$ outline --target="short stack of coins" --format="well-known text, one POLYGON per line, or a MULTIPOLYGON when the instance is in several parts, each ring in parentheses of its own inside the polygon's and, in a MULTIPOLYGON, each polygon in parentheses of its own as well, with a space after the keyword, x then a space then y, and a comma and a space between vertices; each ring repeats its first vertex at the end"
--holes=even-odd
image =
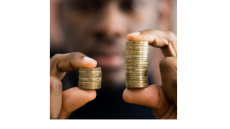
POLYGON ((90 69, 86 68, 79 68, 79 78, 78 87, 82 89, 100 89, 101 87, 102 76, 101 69, 100 67, 98 67, 90 69))
POLYGON ((148 42, 146 41, 128 41, 130 42, 126 42, 126 68, 125 66, 126 72, 126 87, 129 88, 141 88, 148 87, 148 42))

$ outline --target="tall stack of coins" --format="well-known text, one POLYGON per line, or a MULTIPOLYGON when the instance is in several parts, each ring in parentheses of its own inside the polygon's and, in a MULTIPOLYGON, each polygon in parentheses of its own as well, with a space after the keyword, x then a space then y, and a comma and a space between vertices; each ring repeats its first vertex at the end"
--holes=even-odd
POLYGON ((101 87, 101 82, 102 80, 101 75, 102 77, 101 69, 100 67, 96 67, 96 68, 89 69, 85 68, 80 68, 79 71, 79 78, 78 87, 82 89, 100 89, 101 87))
POLYGON ((146 41, 128 41, 130 42, 126 42, 126 68, 125 66, 126 72, 126 87, 129 88, 141 88, 148 87, 148 42, 146 41))

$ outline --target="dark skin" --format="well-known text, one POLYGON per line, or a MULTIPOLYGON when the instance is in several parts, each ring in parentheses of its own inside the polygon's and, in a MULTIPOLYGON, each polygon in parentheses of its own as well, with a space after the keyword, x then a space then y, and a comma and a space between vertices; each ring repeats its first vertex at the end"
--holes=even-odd
MULTIPOLYGON (((102 10, 104 11, 98 11, 98 16, 101 16, 98 22, 95 22, 88 30, 89 33, 81 37, 80 31, 84 34, 85 30, 89 24, 86 19, 97 19, 99 18, 94 18, 89 14, 79 19, 79 15, 83 14, 82 11, 74 11, 69 8, 64 8, 63 14, 67 14, 63 18, 62 24, 65 33, 68 40, 66 41, 67 45, 67 50, 73 53, 62 54, 56 55, 50 59, 50 117, 55 119, 59 118, 63 119, 69 117, 71 113, 88 102, 96 98, 96 90, 84 90, 74 87, 62 92, 62 86, 61 79, 65 76, 65 72, 74 70, 78 68, 93 68, 101 65, 102 69, 106 70, 102 72, 107 76, 102 78, 107 85, 115 83, 117 85, 125 80, 124 74, 124 63, 114 64, 112 59, 110 65, 107 64, 95 57, 98 61, 92 60, 88 61, 84 60, 87 54, 90 57, 94 57, 93 54, 100 55, 99 53, 107 50, 114 51, 114 55, 123 58, 123 55, 118 53, 124 53, 125 49, 124 45, 125 39, 129 41, 148 41, 151 46, 160 48, 165 57, 160 64, 162 82, 162 86, 158 85, 152 85, 147 88, 141 89, 125 89, 123 93, 123 99, 127 102, 150 107, 153 109, 153 113, 156 118, 167 119, 173 119, 177 118, 177 50, 177 39, 175 35, 170 32, 151 30, 145 30, 140 32, 139 35, 130 33, 137 29, 147 27, 151 28, 150 20, 154 18, 145 14, 151 9, 146 7, 145 9, 133 12, 127 16, 123 13, 118 13, 116 5, 121 5, 115 3, 112 1, 107 3, 102 10), (126 21, 119 24, 116 28, 116 24, 109 25, 113 22, 114 18, 102 20, 108 16, 112 16, 106 13, 110 13, 120 17, 125 16, 118 21, 126 21), (127 20, 136 17, 136 20, 130 20, 128 29, 126 25, 127 20), (92 49, 88 46, 97 46, 97 49, 92 49), (100 21, 105 21, 104 24, 100 24, 100 21), (68 46, 72 46, 72 50, 68 48, 68 46), (101 34, 98 38, 96 34, 101 34), (78 36, 78 40, 74 39, 78 36), (120 27, 122 25, 126 28, 120 27), (78 45, 80 41, 82 44, 78 45), (93 28, 95 30, 89 30, 93 28), (73 47, 78 46, 80 47, 73 47)), ((111 53, 105 52, 105 54, 112 55, 111 53)))

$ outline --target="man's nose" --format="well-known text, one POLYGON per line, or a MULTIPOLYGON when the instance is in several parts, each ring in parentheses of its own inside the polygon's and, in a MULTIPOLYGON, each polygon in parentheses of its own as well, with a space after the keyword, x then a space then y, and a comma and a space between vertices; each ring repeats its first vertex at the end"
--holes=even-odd
POLYGON ((125 18, 119 10, 119 9, 115 3, 110 3, 103 9, 97 18, 93 31, 95 38, 100 39, 112 39, 121 37, 126 35, 127 33, 126 26, 127 28, 125 18))

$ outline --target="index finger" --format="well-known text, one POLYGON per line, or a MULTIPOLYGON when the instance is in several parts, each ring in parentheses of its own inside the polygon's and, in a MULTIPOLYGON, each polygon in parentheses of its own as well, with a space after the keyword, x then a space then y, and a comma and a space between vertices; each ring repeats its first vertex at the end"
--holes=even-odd
POLYGON ((56 54, 55 56, 50 59, 50 76, 56 77, 61 80, 64 76, 67 71, 71 71, 74 70, 78 68, 92 68, 96 67, 97 63, 96 61, 88 57, 81 53, 77 52, 73 53, 61 54, 56 54))
POLYGON ((143 30, 145 31, 131 33, 127 35, 127 40, 130 41, 148 41, 150 45, 154 46, 155 47, 161 48, 163 54, 167 57, 176 57, 177 55, 177 38, 175 34, 169 31, 165 31, 151 30, 143 30))

